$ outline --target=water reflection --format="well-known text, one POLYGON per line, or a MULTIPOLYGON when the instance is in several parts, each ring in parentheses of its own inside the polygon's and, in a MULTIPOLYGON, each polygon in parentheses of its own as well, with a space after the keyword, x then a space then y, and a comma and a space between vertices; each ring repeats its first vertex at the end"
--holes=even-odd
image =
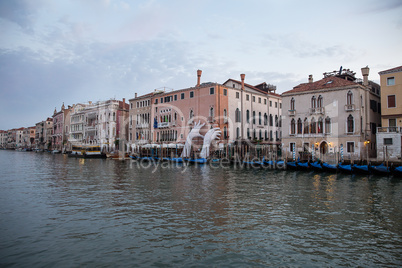
POLYGON ((2 215, 0 222, 2 239, 0 257, 2 264, 68 266, 123 266, 295 266, 313 266, 317 263, 327 266, 383 266, 399 264, 402 228, 402 189, 400 181, 382 177, 249 169, 216 169, 205 166, 190 166, 170 165, 167 169, 151 163, 149 169, 141 168, 129 161, 119 161, 100 159, 71 159, 63 155, 35 154, 0 151, 0 163, 5 167, 15 164, 19 169, 1 168, 0 206, 2 215))

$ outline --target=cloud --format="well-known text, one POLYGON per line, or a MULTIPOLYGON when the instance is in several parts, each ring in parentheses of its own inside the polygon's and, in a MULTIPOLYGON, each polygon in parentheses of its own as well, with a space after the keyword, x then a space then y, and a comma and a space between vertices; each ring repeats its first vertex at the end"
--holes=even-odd
POLYGON ((35 16, 38 11, 43 7, 46 1, 42 0, 35 1, 21 0, 5 0, 0 2, 0 18, 10 21, 19 25, 23 29, 27 32, 33 32, 33 25, 36 20, 35 16))

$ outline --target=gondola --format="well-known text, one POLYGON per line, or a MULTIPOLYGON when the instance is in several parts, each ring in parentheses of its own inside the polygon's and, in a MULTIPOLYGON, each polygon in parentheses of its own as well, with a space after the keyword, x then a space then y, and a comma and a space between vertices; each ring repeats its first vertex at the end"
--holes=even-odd
POLYGON ((372 172, 379 175, 385 175, 387 176, 391 174, 391 170, 390 168, 386 166, 382 163, 382 164, 375 166, 371 166, 369 167, 372 172))
POLYGON ((340 172, 341 170, 341 172, 351 174, 352 172, 352 165, 349 164, 349 165, 338 164, 338 168, 340 172))
POLYGON ((369 165, 358 165, 354 164, 353 166, 352 164, 352 171, 355 173, 365 174, 369 174, 371 173, 369 167, 369 165))
POLYGON ((286 169, 290 169, 297 170, 298 168, 298 166, 296 162, 287 162, 286 165, 286 169))
POLYGON ((296 163, 300 170, 309 170, 310 168, 309 163, 307 162, 296 162, 296 163))
POLYGON ((183 163, 184 162, 183 158, 179 157, 177 158, 170 158, 170 161, 178 163, 183 163))
POLYGON ((207 163, 207 159, 203 158, 190 158, 192 159, 188 159, 188 163, 197 164, 203 164, 207 163))
POLYGON ((315 162, 310 163, 310 165, 314 170, 319 171, 323 171, 323 168, 320 162, 317 161, 315 162))
POLYGON ((338 171, 338 167, 334 165, 333 165, 323 162, 322 165, 323 170, 329 172, 334 172, 336 173, 338 171))
POLYGON ((397 177, 402 178, 402 166, 398 166, 400 167, 396 167, 393 171, 394 172, 392 172, 395 177, 397 177))

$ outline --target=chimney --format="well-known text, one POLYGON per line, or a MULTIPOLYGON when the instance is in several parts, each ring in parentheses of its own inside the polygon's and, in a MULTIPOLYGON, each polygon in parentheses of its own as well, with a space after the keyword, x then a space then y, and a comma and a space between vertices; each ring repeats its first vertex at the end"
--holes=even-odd
POLYGON ((361 68, 361 70, 363 77, 363 84, 364 86, 368 86, 368 82, 369 68, 368 66, 361 68))
POLYGON ((200 86, 200 82, 202 71, 203 70, 197 70, 197 85, 195 86, 199 87, 200 86))
POLYGON ((240 75, 241 79, 241 90, 244 90, 244 86, 245 74, 242 74, 240 75))
POLYGON ((308 80, 309 83, 313 83, 313 75, 310 74, 308 80))
POLYGON ((123 106, 125 103, 125 98, 123 98, 122 103, 123 101, 123 106))
POLYGON ((137 93, 135 93, 135 98, 137 98, 137 93))

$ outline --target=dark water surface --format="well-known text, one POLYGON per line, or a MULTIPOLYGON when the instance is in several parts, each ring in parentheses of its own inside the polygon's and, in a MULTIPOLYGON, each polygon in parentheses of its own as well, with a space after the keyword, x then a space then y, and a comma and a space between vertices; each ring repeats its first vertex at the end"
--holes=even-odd
POLYGON ((215 169, 208 166, 176 166, 164 167, 152 165, 148 168, 142 168, 130 161, 71 159, 64 155, 54 155, 43 153, 0 151, 0 266, 31 267, 114 267, 118 266, 143 267, 155 266, 188 267, 193 266, 202 267, 293 266, 316 267, 331 266, 394 267, 402 265, 402 184, 400 180, 384 177, 352 176, 298 172, 243 169, 215 169))

